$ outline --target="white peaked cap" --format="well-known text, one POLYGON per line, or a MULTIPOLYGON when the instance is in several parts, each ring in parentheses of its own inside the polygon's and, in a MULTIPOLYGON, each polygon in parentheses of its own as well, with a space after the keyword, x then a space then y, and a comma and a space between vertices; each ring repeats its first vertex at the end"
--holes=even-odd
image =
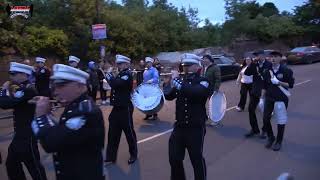
POLYGON ((181 63, 184 64, 197 64, 201 65, 202 58, 194 54, 189 53, 185 53, 181 55, 181 63))
POLYGON ((9 71, 12 72, 17 72, 24 73, 30 75, 33 73, 34 69, 33 67, 28 65, 14 62, 12 62, 10 63, 10 67, 9 71))
POLYGON ((121 55, 116 55, 116 61, 114 62, 119 63, 130 63, 131 61, 131 59, 125 56, 121 55))
POLYGON ((45 63, 46 61, 46 59, 41 57, 36 57, 36 62, 40 62, 45 63))
POLYGON ((69 56, 69 62, 72 61, 79 63, 80 61, 80 59, 78 57, 74 56, 69 56))
POLYGON ((49 78, 52 80, 62 80, 80 82, 78 83, 86 84, 89 77, 89 74, 83 71, 76 68, 71 67, 71 66, 60 64, 55 64, 53 67, 53 75, 49 78))
POLYGON ((146 57, 145 60, 145 62, 150 62, 154 63, 154 59, 149 57, 146 57))

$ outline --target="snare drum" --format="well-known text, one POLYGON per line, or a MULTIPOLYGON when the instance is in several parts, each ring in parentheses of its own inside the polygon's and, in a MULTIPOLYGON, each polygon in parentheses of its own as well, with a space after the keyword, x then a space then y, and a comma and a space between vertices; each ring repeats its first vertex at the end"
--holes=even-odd
POLYGON ((134 90, 131 96, 131 99, 134 106, 139 110, 145 114, 150 115, 154 114, 160 111, 163 106, 164 102, 164 96, 162 91, 159 86, 160 85, 154 84, 141 84, 134 90))

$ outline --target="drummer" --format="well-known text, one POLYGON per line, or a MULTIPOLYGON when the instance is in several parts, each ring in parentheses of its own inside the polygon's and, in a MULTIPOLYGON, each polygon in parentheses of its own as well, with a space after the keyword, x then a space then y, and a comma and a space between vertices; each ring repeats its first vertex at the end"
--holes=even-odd
MULTIPOLYGON (((158 71, 154 66, 153 68, 154 59, 150 58, 151 57, 146 57, 145 60, 146 64, 146 68, 143 74, 143 83, 150 84, 159 85, 159 75, 158 71)), ((157 113, 156 113, 152 115, 145 115, 147 116, 143 119, 145 120, 149 120, 149 118, 151 118, 150 120, 157 120, 158 118, 157 113)))

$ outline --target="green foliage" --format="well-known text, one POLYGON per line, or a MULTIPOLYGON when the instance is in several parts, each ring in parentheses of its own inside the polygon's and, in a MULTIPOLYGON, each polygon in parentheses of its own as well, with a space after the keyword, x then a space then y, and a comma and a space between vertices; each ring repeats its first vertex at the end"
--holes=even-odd
POLYGON ((37 27, 31 26, 26 28, 25 33, 22 37, 17 40, 17 47, 20 52, 25 56, 31 55, 35 56, 36 55, 45 55, 52 54, 60 56, 66 56, 68 54, 68 50, 66 48, 68 44, 68 38, 64 32, 60 30, 48 29, 49 28, 43 26, 41 27, 37 27))
MULTIPOLYGON (((47 54, 52 54, 64 57, 70 54, 78 56, 82 59, 99 59, 99 47, 103 44, 106 48, 106 53, 112 55, 120 53, 137 60, 145 56, 151 56, 162 51, 168 51, 187 50, 197 48, 227 44, 236 39, 242 38, 257 39, 268 42, 283 38, 288 38, 310 34, 319 36, 320 11, 319 6, 314 1, 310 1, 295 10, 294 14, 279 11, 273 3, 266 3, 261 5, 255 1, 237 0, 225 0, 225 6, 227 18, 226 23, 214 25, 208 19, 204 20, 204 26, 199 27, 200 20, 198 16, 198 10, 191 7, 178 9, 166 0, 152 0, 153 4, 149 5, 149 1, 141 0, 123 0, 123 6, 112 0, 29 0, 24 2, 34 5, 33 17, 28 20, 22 18, 8 19, 4 7, 0 7, 0 47, 13 47, 21 54, 25 56, 47 54), (102 23, 107 25, 108 39, 97 41, 92 40, 91 24, 102 23)), ((10 1, 13 5, 22 1, 10 1)), ((9 1, 1 0, 0 3, 5 4, 9 1)))

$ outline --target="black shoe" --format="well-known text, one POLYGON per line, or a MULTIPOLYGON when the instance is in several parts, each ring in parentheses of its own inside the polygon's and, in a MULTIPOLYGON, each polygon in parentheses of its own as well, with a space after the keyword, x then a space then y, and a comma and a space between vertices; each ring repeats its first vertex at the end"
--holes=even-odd
POLYGON ((268 149, 270 149, 272 146, 275 140, 275 138, 271 138, 273 139, 268 139, 268 141, 266 145, 264 146, 268 149))
POLYGON ((272 147, 273 150, 275 151, 279 151, 280 150, 282 145, 281 144, 281 143, 276 142, 272 147))
POLYGON ((109 160, 105 160, 104 162, 104 166, 108 166, 114 164, 115 162, 116 161, 109 160))
POLYGON ((128 161, 128 164, 133 164, 137 159, 137 157, 130 157, 128 161))
POLYGON ((245 134, 245 137, 248 138, 255 137, 253 136, 259 135, 259 132, 250 131, 249 133, 245 134))
POLYGON ((262 132, 259 137, 261 139, 266 139, 267 137, 266 132, 262 132))
POLYGON ((145 115, 147 116, 143 119, 146 120, 147 120, 151 117, 153 116, 151 115, 145 115))
POLYGON ((152 117, 153 120, 158 120, 158 115, 153 115, 153 119, 152 117))

